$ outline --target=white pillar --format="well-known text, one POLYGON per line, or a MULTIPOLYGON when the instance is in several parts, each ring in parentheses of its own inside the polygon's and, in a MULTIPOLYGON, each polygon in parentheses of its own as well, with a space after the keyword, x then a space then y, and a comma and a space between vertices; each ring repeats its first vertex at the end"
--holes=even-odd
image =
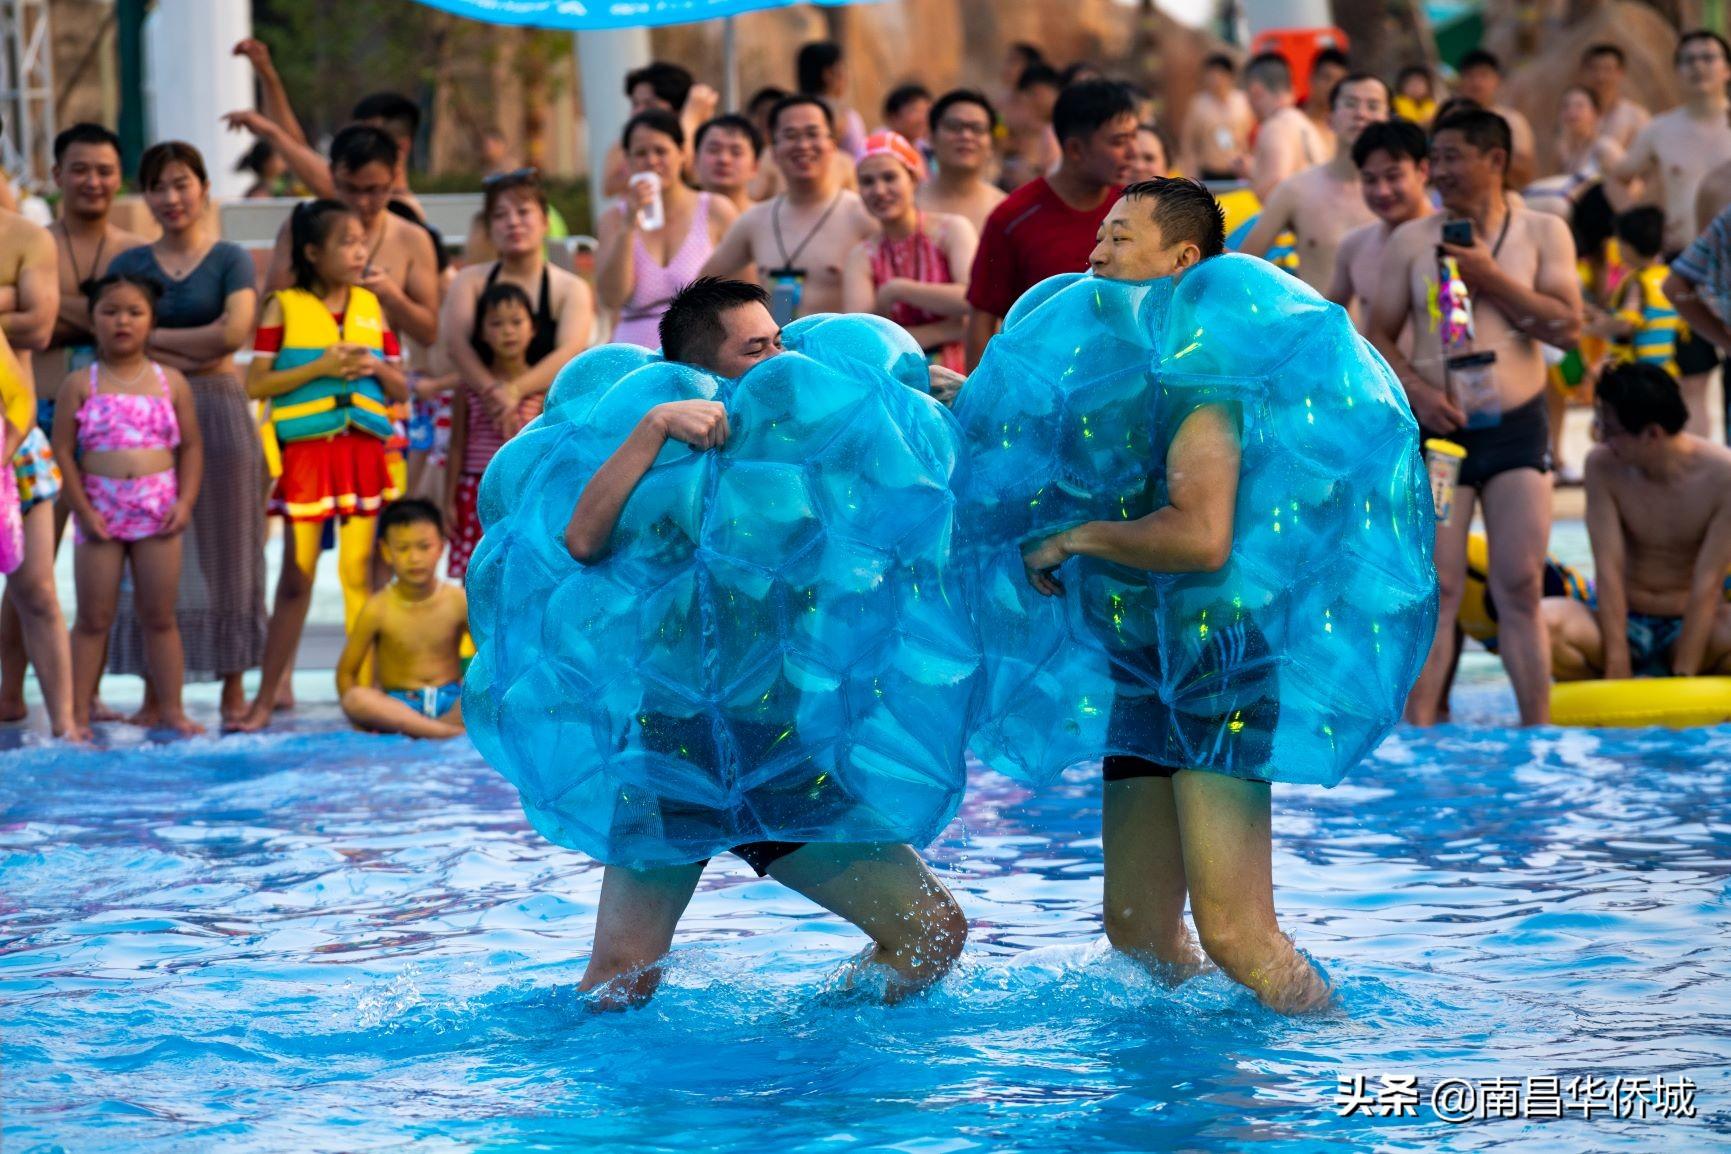
POLYGON ((625 77, 630 72, 648 63, 650 59, 650 44, 648 28, 574 32, 586 131, 591 201, 594 216, 598 219, 604 207, 602 192, 606 155, 629 117, 629 101, 624 92, 625 77))
POLYGON ((159 0, 145 22, 144 45, 148 143, 179 139, 194 145, 204 157, 214 198, 241 197, 251 178, 233 171, 237 162, 253 144, 249 134, 229 132, 220 118, 224 112, 254 106, 254 80, 250 64, 231 52, 237 42, 251 36, 250 0, 159 0))

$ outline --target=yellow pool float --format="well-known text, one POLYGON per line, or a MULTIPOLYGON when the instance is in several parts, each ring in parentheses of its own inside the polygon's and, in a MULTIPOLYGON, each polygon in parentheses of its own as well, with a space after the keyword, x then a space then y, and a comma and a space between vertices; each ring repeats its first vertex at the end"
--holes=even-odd
POLYGON ((1731 677, 1721 676, 1681 677, 1562 682, 1552 686, 1551 701, 1552 724, 1563 726, 1592 727, 1651 727, 1684 728, 1731 723, 1731 677))

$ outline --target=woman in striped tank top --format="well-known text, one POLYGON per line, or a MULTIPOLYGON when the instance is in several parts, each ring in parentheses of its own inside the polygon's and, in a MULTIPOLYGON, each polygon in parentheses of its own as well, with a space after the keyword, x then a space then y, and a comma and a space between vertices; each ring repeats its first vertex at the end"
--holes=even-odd
POLYGON ((613 340, 659 350, 659 320, 673 296, 693 280, 738 212, 729 201, 689 189, 680 177, 684 153, 684 131, 676 115, 652 108, 635 116, 627 123, 622 139, 631 175, 653 174, 659 182, 634 179, 624 199, 607 210, 599 225, 600 250, 596 278, 597 290, 605 306, 621 312, 613 340), (664 218, 659 228, 644 229, 645 212, 659 194, 664 218))

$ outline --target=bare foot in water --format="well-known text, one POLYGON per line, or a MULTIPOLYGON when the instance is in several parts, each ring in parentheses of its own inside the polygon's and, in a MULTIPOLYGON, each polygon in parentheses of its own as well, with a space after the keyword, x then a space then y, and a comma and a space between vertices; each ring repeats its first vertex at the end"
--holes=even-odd
POLYGON ((268 727, 272 720, 273 709, 262 699, 257 701, 241 716, 232 720, 225 720, 224 727, 225 732, 258 732, 268 727))
POLYGON ((292 685, 289 678, 284 678, 276 693, 273 707, 275 711, 293 711, 296 707, 296 702, 292 685))
POLYGON ((182 737, 196 736, 205 732, 205 727, 193 721, 183 713, 170 713, 164 712, 157 723, 152 728, 171 731, 182 737))
POLYGON ((102 699, 98 698, 92 701, 90 715, 92 722, 115 722, 127 720, 126 716, 105 704, 102 699))
POLYGON ((146 702, 142 707, 124 720, 129 724, 152 730, 160 727, 173 728, 173 722, 166 722, 160 707, 153 702, 146 702))
POLYGON ((28 716, 28 709, 23 699, 19 698, 0 701, 0 723, 8 723, 26 720, 28 716))
POLYGON ((86 725, 81 725, 74 721, 54 732, 54 738, 74 744, 90 744, 94 739, 93 731, 86 725))

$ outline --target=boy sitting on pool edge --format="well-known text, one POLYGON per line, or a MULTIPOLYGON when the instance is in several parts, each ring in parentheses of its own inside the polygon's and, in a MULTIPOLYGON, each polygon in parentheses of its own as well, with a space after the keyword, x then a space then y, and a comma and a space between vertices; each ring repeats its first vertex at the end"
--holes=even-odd
POLYGON ((463 588, 438 578, 438 565, 446 543, 440 513, 429 501, 403 498, 386 506, 378 516, 378 547, 394 578, 384 589, 368 598, 348 636, 335 674, 343 712, 358 729, 427 738, 451 738, 465 732, 461 711, 462 659, 467 632, 467 603, 463 588), (376 649, 376 687, 363 683, 363 668, 376 649))

